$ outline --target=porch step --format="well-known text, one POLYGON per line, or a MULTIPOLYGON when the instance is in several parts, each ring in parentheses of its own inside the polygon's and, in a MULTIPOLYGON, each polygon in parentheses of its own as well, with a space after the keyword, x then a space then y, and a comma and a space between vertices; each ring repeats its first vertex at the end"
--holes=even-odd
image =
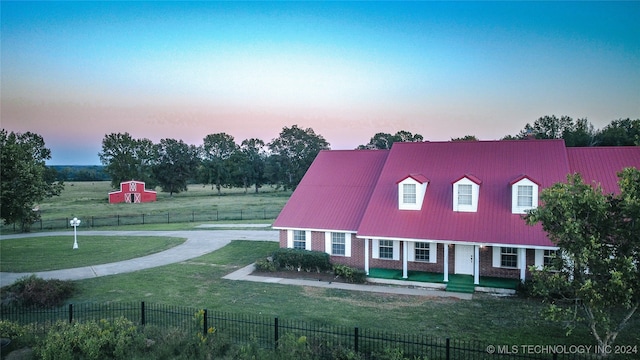
POLYGON ((475 293, 474 277, 470 275, 460 274, 450 274, 449 277, 446 289, 446 291, 468 293, 475 293))
POLYGON ((475 286, 473 283, 469 284, 465 283, 448 283, 446 287, 446 291, 465 293, 474 293, 475 291, 475 286))

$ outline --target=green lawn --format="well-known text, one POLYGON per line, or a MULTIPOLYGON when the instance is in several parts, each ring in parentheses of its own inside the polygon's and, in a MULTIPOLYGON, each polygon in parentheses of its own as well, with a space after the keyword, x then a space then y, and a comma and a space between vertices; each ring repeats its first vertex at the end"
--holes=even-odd
MULTIPOLYGON (((279 244, 271 242, 235 241, 222 249, 190 261, 132 273, 78 281, 79 292, 70 302, 76 302, 143 301, 246 314, 255 314, 306 321, 311 323, 366 328, 401 333, 417 333, 436 337, 486 341, 495 344, 592 344, 593 340, 586 329, 579 329, 567 337, 561 325, 543 320, 540 314, 544 306, 540 301, 513 297, 497 297, 477 293, 471 301, 442 298, 379 294, 341 290, 224 280, 220 277, 271 253, 279 244)), ((629 329, 620 336, 619 344, 640 344, 640 322, 636 316, 629 329)))
POLYGON ((5 239, 0 242, 0 272, 32 272, 53 270, 86 266, 113 262, 135 258, 159 252, 183 243, 186 239, 179 238, 146 236, 142 237, 116 236, 78 236, 78 249, 72 249, 73 243, 73 236, 51 236, 14 239, 5 239))

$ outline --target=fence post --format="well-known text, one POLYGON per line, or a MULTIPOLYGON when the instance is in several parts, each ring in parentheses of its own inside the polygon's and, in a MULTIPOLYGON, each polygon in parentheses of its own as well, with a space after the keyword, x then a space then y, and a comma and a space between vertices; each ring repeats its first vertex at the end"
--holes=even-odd
POLYGON ((243 211, 241 208, 240 213, 240 220, 243 220, 243 211))
POLYGON ((203 335, 206 336, 208 331, 208 318, 207 320, 208 314, 207 309, 203 309, 203 335))
POLYGON ((69 218, 66 218, 66 226, 64 227, 69 228, 70 223, 69 218))
POLYGON ((274 345, 274 349, 277 350, 278 346, 279 336, 279 328, 278 317, 275 317, 274 326, 274 341, 275 341, 274 345))
POLYGON ((94 216, 92 216, 91 219, 91 226, 93 229, 94 225, 94 216))
POLYGON ((69 314, 68 312, 69 318, 69 323, 72 323, 73 319, 73 304, 69 304, 68 310, 69 314))
POLYGON ((118 213, 117 216, 117 226, 120 226, 120 218, 118 213))
POLYGON ((267 220, 266 219, 266 209, 267 208, 263 209, 263 219, 267 220))
POLYGON ((216 212, 216 221, 219 221, 219 214, 217 209, 216 212))
POLYGON ((167 224, 171 223, 170 222, 170 214, 168 211, 167 216, 167 224))
POLYGON ((360 328, 356 327, 354 329, 354 350, 357 354, 359 351, 359 329, 360 328))
POLYGON ((145 225, 145 215, 146 214, 142 213, 142 224, 145 225))
POLYGON ((146 321, 145 314, 145 303, 143 300, 141 303, 141 326, 145 326, 146 321))
POLYGON ((446 338, 446 360, 450 360, 450 339, 448 338, 446 338))

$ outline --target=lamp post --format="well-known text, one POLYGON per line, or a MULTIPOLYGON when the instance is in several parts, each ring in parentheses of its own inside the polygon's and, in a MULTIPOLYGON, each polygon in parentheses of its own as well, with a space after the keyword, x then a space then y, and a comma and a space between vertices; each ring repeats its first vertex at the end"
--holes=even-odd
POLYGON ((81 222, 82 221, 74 217, 71 221, 70 219, 70 225, 73 226, 74 230, 74 240, 73 249, 78 249, 77 236, 77 226, 79 226, 81 222))

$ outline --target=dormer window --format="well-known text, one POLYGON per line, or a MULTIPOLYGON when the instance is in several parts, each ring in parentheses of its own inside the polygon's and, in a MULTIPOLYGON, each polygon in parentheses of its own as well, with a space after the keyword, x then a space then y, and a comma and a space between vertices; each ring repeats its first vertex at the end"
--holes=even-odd
POLYGON ((464 206, 468 206, 472 205, 472 185, 468 184, 459 184, 458 187, 458 205, 464 206))
POLYGON ((403 203, 406 204, 415 204, 416 202, 416 184, 406 184, 406 183, 402 185, 403 187, 403 203))
POLYGON ((539 184, 535 181, 526 176, 521 176, 509 184, 511 184, 512 200, 512 213, 517 214, 525 214, 527 210, 537 208, 538 204, 538 198, 539 184))
POLYGON ((398 208, 401 210, 420 210, 421 208, 424 197, 429 180, 422 175, 418 174, 416 175, 410 175, 397 182, 398 188, 398 208))
POLYGON ((453 182, 453 211, 464 212, 477 212, 478 205, 479 191, 481 180, 472 175, 466 175, 453 182))
POLYGON ((520 207, 531 208, 533 205, 533 185, 517 185, 517 206, 520 207))

